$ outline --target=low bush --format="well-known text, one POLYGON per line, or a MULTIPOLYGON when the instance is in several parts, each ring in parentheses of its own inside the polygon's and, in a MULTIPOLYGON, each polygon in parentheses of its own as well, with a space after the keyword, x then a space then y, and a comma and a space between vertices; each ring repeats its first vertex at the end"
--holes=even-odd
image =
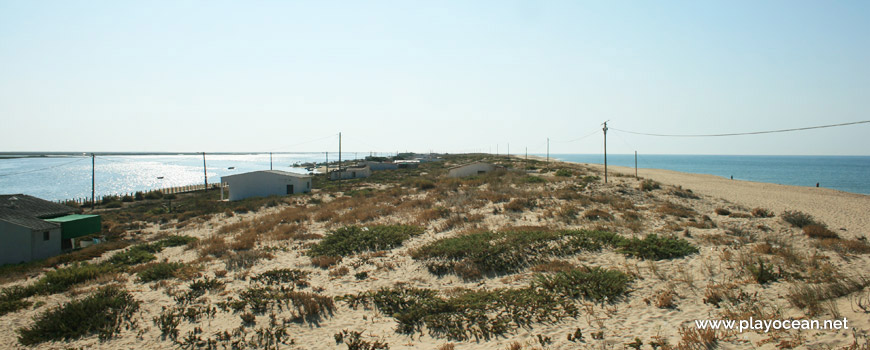
POLYGON ((299 322, 317 323, 321 318, 331 315, 336 309, 332 298, 312 293, 295 291, 291 288, 261 287, 251 287, 239 293, 239 300, 233 300, 229 303, 234 310, 241 311, 249 308, 254 314, 262 314, 275 307, 291 311, 292 316, 291 321, 299 322))
POLYGON ((752 264, 746 266, 747 271, 753 278, 756 282, 760 284, 764 284, 778 280, 778 274, 774 272, 770 265, 771 264, 765 265, 763 260, 759 259, 758 261, 758 265, 752 264))
POLYGON ((767 218, 775 216, 774 213, 764 208, 763 208, 757 207, 759 208, 755 208, 751 211, 751 215, 757 218, 767 218))
POLYGON ((540 228, 520 228, 499 232, 473 232, 454 237, 443 238, 425 245, 411 252, 412 258, 425 261, 429 271, 438 275, 453 273, 468 279, 480 278, 483 274, 492 273, 498 274, 515 272, 535 264, 547 261, 551 257, 568 255, 583 251, 595 251, 607 246, 617 246, 623 239, 614 233, 601 231, 577 231, 567 230, 557 231, 540 228))
POLYGON ((643 259, 658 260, 679 258, 693 254, 698 253, 698 249, 682 238, 660 237, 655 234, 649 234, 643 239, 633 238, 623 241, 620 245, 620 251, 625 254, 643 259))
POLYGON ((28 346, 50 341, 73 340, 92 334, 98 334, 101 340, 107 340, 119 332, 123 326, 131 326, 135 324, 131 319, 133 315, 138 309, 140 304, 129 292, 114 286, 108 286, 101 289, 91 295, 80 300, 72 301, 43 313, 36 317, 33 325, 18 330, 19 335, 18 340, 23 345, 28 346))
POLYGON ((693 209, 686 207, 670 202, 664 202, 656 208, 656 212, 661 214, 668 215, 685 218, 693 217, 696 213, 693 209))
POLYGON ((559 169, 555 172, 555 176, 564 177, 570 177, 574 175, 574 172, 568 169, 559 169))
POLYGON ((834 232, 823 226, 816 224, 810 224, 802 227, 803 232, 810 238, 825 239, 834 239, 839 238, 838 234, 834 232))
POLYGON ((731 214, 731 211, 727 209, 723 208, 718 208, 714 210, 717 215, 726 216, 727 216, 731 214))
POLYGON ((522 178, 522 182, 530 184, 543 183, 547 183, 546 179, 543 178, 539 176, 535 176, 529 175, 522 178))
POLYGON ((645 179, 640 183, 639 188, 640 190, 645 191, 650 191, 661 188, 660 184, 657 182, 649 179, 645 179))
POLYGON ((584 212, 583 216, 587 219, 592 221, 601 220, 609 221, 613 220, 613 215, 606 211, 598 209, 592 209, 584 212))
POLYGON ((397 332, 407 334, 421 332, 424 326, 433 337, 443 336, 452 340, 488 340, 521 327, 527 327, 534 323, 557 322, 566 317, 579 316, 578 299, 600 302, 620 300, 627 292, 631 278, 619 271, 582 268, 548 275, 536 275, 533 284, 523 289, 501 289, 477 291, 470 290, 458 291, 447 297, 439 296, 436 290, 414 288, 398 285, 392 288, 383 288, 377 291, 340 297, 352 306, 373 304, 384 314, 393 316, 399 324, 397 332))
POLYGON ((422 227, 406 225, 375 225, 366 227, 354 226, 348 226, 337 229, 325 237, 308 251, 308 255, 313 257, 322 256, 345 256, 364 251, 388 250, 399 246, 406 240, 423 232, 422 227))
POLYGON ((35 294, 51 294, 63 292, 68 290, 77 284, 95 279, 114 270, 111 266, 100 264, 92 264, 82 263, 72 265, 68 267, 48 272, 34 284, 29 287, 35 294))
POLYGON ((797 228, 802 228, 809 225, 815 225, 824 226, 820 223, 816 222, 814 218, 810 215, 799 211, 785 211, 781 214, 781 218, 786 222, 797 228))
POLYGON ((522 212, 522 211, 534 208, 535 204, 534 200, 523 198, 517 198, 512 200, 504 206, 505 210, 516 212, 522 212))
POLYGON ((143 269, 137 272, 139 282, 145 283, 155 281, 168 279, 177 277, 177 272, 186 266, 182 263, 170 262, 160 262, 144 266, 143 269))
POLYGON ((295 269, 282 268, 284 269, 276 269, 267 271, 251 278, 252 281, 259 282, 269 285, 277 285, 294 284, 298 287, 304 287, 309 285, 307 280, 310 273, 309 272, 295 269))
POLYGON ((160 199, 164 197, 163 193, 155 190, 156 191, 150 191, 146 193, 145 192, 144 198, 150 200, 160 199))

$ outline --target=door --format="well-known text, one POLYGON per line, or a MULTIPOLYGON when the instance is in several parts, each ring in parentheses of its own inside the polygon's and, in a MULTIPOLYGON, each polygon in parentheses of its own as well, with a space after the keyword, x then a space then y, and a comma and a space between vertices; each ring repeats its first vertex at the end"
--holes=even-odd
POLYGON ((286 186, 286 194, 293 194, 294 192, 294 186, 291 184, 286 186))

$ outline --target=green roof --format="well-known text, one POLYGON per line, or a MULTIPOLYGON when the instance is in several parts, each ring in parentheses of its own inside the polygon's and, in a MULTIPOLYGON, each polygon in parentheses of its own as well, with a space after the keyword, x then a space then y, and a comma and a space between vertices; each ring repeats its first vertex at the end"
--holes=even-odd
POLYGON ((75 214, 44 220, 49 222, 53 222, 61 225, 62 239, 70 239, 101 232, 101 219, 99 215, 83 215, 75 214))
POLYGON ((99 215, 90 215, 76 214, 72 214, 74 215, 69 215, 55 218, 47 219, 45 219, 45 221, 61 223, 66 222, 74 221, 88 218, 99 217, 99 215))

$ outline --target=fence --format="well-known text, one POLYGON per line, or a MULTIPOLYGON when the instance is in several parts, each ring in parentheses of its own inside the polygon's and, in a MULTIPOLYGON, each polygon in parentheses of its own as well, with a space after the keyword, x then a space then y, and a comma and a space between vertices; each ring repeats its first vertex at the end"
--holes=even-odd
MULTIPOLYGON (((103 198, 110 197, 116 197, 120 200, 124 198, 124 197, 135 198, 136 193, 140 193, 147 198, 147 194, 150 192, 159 192, 163 195, 172 194, 179 194, 205 190, 205 184, 192 184, 194 185, 189 185, 170 187, 127 193, 121 193, 103 196, 103 198)), ((91 198, 87 197, 82 198, 75 198, 63 200, 57 200, 54 202, 65 204, 75 204, 79 206, 86 205, 91 203, 91 198)), ((212 189, 220 188, 220 184, 209 184, 209 188, 212 189)), ((98 203, 102 200, 98 199, 98 203)))

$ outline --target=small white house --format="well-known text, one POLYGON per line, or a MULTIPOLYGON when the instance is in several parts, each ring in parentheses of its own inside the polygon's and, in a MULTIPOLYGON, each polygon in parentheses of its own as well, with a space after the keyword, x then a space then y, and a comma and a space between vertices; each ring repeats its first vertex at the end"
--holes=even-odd
POLYGON ((284 195, 300 193, 306 193, 311 191, 311 177, 307 175, 275 170, 264 170, 238 174, 221 177, 221 197, 224 198, 223 193, 223 188, 228 187, 229 191, 228 200, 234 201, 252 197, 264 197, 272 195, 284 195))
POLYGON ((371 176, 371 167, 367 166, 361 166, 342 168, 343 169, 330 170, 329 177, 330 180, 346 179, 365 178, 371 176))
POLYGON ((454 167, 448 169, 448 177, 464 177, 487 173, 492 171, 498 168, 493 164, 482 162, 475 162, 472 163, 454 167))

